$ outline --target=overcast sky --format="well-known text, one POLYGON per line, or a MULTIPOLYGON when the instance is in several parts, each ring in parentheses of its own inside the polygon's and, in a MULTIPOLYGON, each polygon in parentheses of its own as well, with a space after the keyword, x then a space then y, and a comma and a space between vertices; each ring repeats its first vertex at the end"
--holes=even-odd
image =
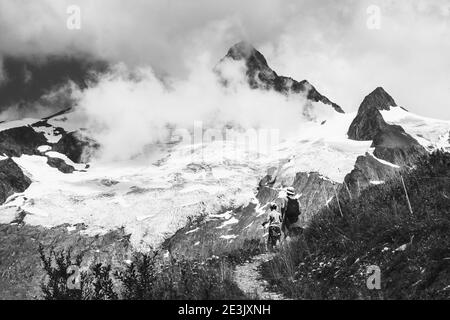
POLYGON ((130 1, 108 0, 0 0, 0 55, 40 55, 85 52, 115 62, 123 62, 129 65, 150 65, 157 73, 186 78, 200 57, 213 66, 235 42, 246 39, 265 55, 271 67, 280 74, 290 76, 298 80, 307 79, 324 94, 348 111, 356 110, 365 95, 378 86, 383 86, 399 104, 418 114, 437 118, 450 119, 450 0, 384 1, 339 0, 231 0, 223 1, 201 0, 136 0, 130 1), (66 28, 67 7, 74 4, 81 8, 81 30, 70 30, 66 28), (366 10, 374 4, 381 10, 380 29, 368 29, 367 20, 374 16, 366 10))

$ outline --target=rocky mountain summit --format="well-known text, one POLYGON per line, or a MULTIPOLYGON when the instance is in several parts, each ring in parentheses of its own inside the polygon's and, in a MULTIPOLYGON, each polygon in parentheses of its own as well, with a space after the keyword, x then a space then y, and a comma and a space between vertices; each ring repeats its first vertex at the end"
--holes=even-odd
POLYGON ((348 137, 354 140, 365 141, 369 140, 373 141, 372 147, 375 147, 374 155, 380 158, 395 164, 404 165, 412 165, 415 159, 426 152, 423 146, 415 139, 410 135, 399 125, 388 124, 384 119, 380 111, 384 110, 388 111, 392 108, 399 108, 394 100, 382 87, 378 87, 373 92, 366 96, 360 106, 356 117, 350 126, 348 133, 348 137))
POLYGON ((274 90, 281 93, 288 94, 302 94, 306 96, 306 98, 314 102, 321 102, 330 106, 340 113, 344 113, 343 109, 338 105, 319 93, 314 86, 310 84, 307 80, 297 81, 289 77, 284 76, 280 76, 273 70, 269 66, 264 56, 250 44, 246 42, 239 42, 231 47, 226 55, 221 61, 225 59, 231 59, 237 61, 244 61, 247 68, 246 73, 248 82, 251 88, 257 88, 261 89, 274 90))
POLYGON ((397 105, 394 100, 382 87, 379 87, 365 97, 359 108, 358 113, 356 117, 349 128, 348 135, 350 139, 362 141, 370 140, 374 140, 377 134, 381 131, 387 130, 389 126, 385 121, 379 111, 382 110, 390 110, 390 108, 397 107, 397 105))

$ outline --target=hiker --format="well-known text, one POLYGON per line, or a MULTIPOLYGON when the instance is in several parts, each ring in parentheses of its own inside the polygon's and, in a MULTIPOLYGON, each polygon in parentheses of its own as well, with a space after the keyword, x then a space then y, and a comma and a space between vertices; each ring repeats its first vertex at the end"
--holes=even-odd
POLYGON ((281 236, 281 229, 282 219, 281 214, 278 210, 278 206, 274 203, 270 203, 270 209, 267 220, 262 224, 264 228, 269 223, 268 233, 269 232, 267 244, 268 250, 271 251, 276 247, 280 240, 281 236))
POLYGON ((299 200, 295 196, 295 188, 289 187, 286 191, 286 197, 281 199, 282 201, 281 205, 282 221, 282 230, 286 239, 287 237, 292 238, 301 236, 303 232, 299 217, 301 213, 300 208, 299 200))

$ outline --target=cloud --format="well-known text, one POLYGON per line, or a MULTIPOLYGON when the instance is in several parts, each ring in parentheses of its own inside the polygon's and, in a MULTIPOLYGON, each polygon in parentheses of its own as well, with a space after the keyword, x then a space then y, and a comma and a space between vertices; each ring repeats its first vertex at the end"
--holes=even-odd
POLYGON ((172 74, 183 71, 186 62, 205 50, 218 54, 223 52, 232 43, 246 37, 258 41, 270 34, 275 35, 282 29, 285 6, 278 1, 260 1, 252 0, 243 2, 236 0, 213 3, 209 0, 187 1, 155 0, 137 0, 130 2, 115 0, 100 0, 96 1, 82 0, 63 0, 23 1, 13 2, 6 0, 0 0, 0 26, 3 32, 0 36, 1 52, 13 54, 31 54, 73 53, 77 50, 90 52, 97 56, 130 64, 151 64, 154 69, 172 74), (67 30, 66 23, 68 16, 66 10, 69 5, 78 5, 81 10, 81 30, 67 30))
MULTIPOLYGON (((228 85, 224 87, 216 73, 207 67, 209 57, 203 56, 195 64, 197 72, 190 72, 188 79, 181 80, 172 78, 161 81, 149 67, 131 71, 123 65, 116 66, 112 72, 100 79, 99 84, 82 92, 76 111, 85 119, 84 124, 88 129, 88 134, 102 145, 100 155, 101 160, 125 160, 141 154, 150 145, 171 139, 174 132, 188 132, 191 140, 195 123, 201 122, 204 130, 220 132, 226 127, 244 132, 249 129, 275 130, 281 139, 297 132, 306 122, 305 114, 311 104, 302 94, 289 97, 274 91, 256 90, 250 89, 247 83, 244 64, 233 60, 226 60, 217 66, 222 76, 226 78, 228 85)), ((319 121, 335 112, 330 106, 317 103, 314 112, 319 121)), ((219 140, 231 138, 222 133, 219 140)), ((190 145, 192 140, 182 141, 190 145)))
POLYGON ((213 67, 231 45, 242 39, 252 42, 268 59, 269 64, 279 73, 292 76, 299 80, 308 79, 323 93, 349 111, 356 109, 364 96, 381 84, 404 106, 417 113, 440 118, 450 118, 449 62, 450 48, 450 8, 448 0, 417 0, 409 1, 371 0, 316 1, 310 0, 246 0, 212 1, 136 0, 132 1, 108 0, 44 0, 40 1, 24 0, 18 1, 0 0, 0 54, 21 55, 75 54, 82 51, 114 63, 122 62, 131 67, 150 66, 158 76, 169 75, 185 79, 190 77, 191 66, 196 57, 206 54, 211 57, 208 67, 213 67), (66 29, 67 7, 74 4, 81 7, 81 30, 66 29), (381 10, 381 30, 367 29, 368 5, 378 5, 381 10))
MULTIPOLYGON (((347 111, 356 110, 365 96, 378 86, 383 86, 399 103, 413 112, 433 117, 450 119, 450 109, 447 102, 450 97, 450 76, 448 72, 450 65, 450 60, 446 58, 450 53, 450 17, 449 13, 450 3, 446 1, 362 1, 340 10, 330 10, 339 16, 329 15, 330 22, 324 22, 328 18, 315 19, 309 24, 295 20, 289 21, 288 29, 301 32, 285 32, 275 44, 269 44, 263 50, 268 52, 267 57, 274 69, 281 73, 289 74, 295 78, 307 78, 323 93, 341 105, 347 111), (379 30, 371 30, 366 27, 367 7, 376 4, 381 10, 381 25, 379 30)), ((329 8, 323 12, 330 14, 329 8)))

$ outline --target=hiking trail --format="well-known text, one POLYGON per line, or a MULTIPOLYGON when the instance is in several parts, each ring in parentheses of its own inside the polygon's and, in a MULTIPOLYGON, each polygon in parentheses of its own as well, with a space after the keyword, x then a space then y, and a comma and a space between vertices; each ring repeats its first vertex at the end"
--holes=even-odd
POLYGON ((275 253, 265 253, 253 257, 250 261, 240 265, 236 266, 234 273, 234 280, 240 289, 246 294, 253 296, 257 299, 266 300, 288 300, 280 293, 273 292, 269 291, 267 281, 263 280, 260 273, 258 269, 261 264, 270 260, 275 256, 275 253))

